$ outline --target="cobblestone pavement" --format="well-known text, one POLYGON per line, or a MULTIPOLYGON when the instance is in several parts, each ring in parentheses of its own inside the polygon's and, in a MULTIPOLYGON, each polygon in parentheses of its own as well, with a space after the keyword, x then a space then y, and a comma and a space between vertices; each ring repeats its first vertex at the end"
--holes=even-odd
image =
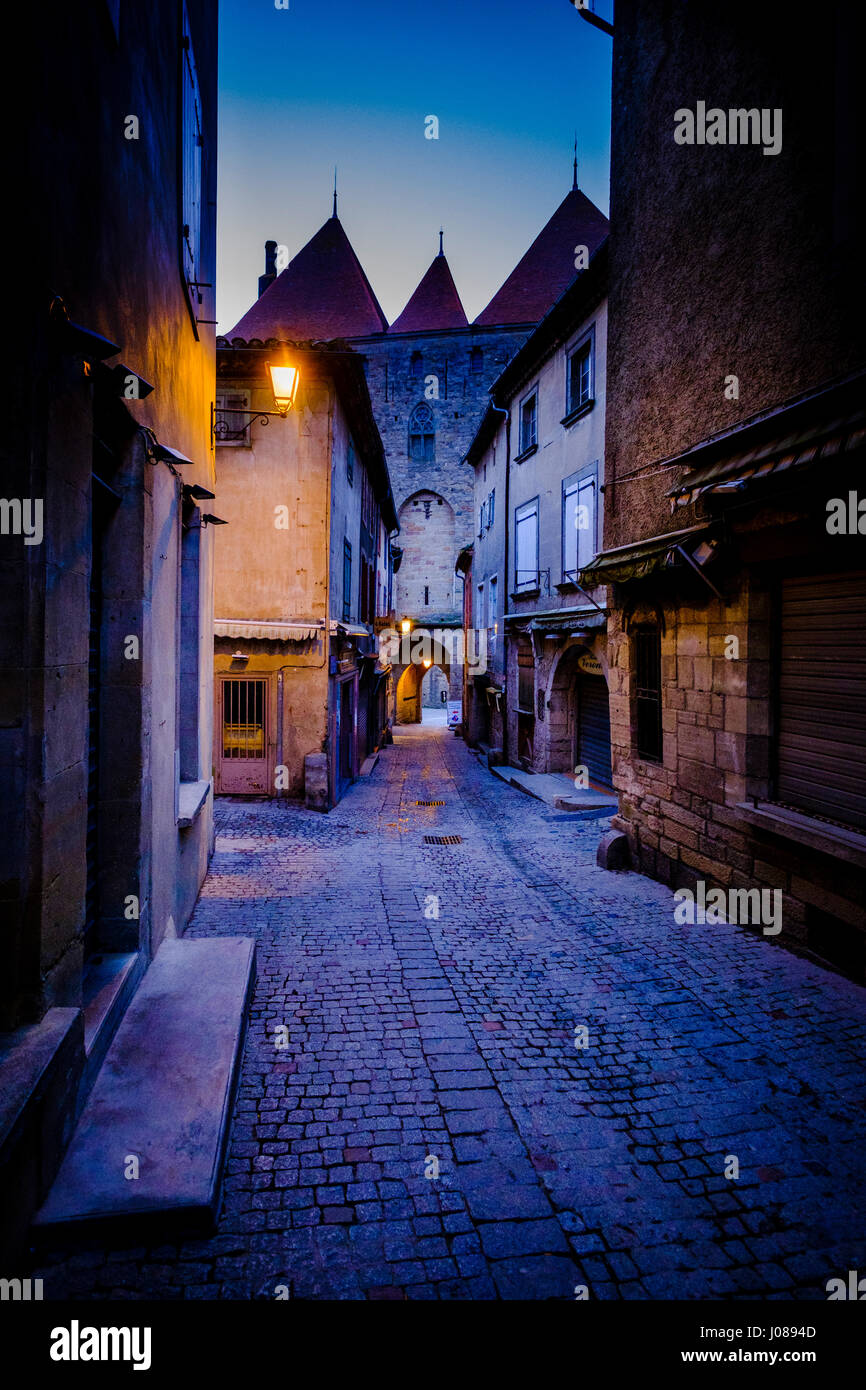
POLYGON ((416 726, 401 732, 374 769, 327 818, 286 804, 219 802, 217 851, 190 929, 191 935, 252 934, 258 945, 258 978, 229 1150, 224 1207, 215 1238, 147 1249, 55 1254, 42 1267, 46 1297, 573 1299, 580 1284, 591 1298, 824 1298, 827 1278, 865 1267, 864 1103, 865 991, 739 928, 677 926, 670 891, 635 874, 609 874, 595 866, 595 846, 606 823, 555 813, 495 779, 449 731, 416 726), (459 835, 460 844, 428 845, 425 835, 459 835), (275 1047, 278 1026, 287 1028, 288 1047, 275 1047), (740 1177, 724 1176, 734 1156, 740 1177))

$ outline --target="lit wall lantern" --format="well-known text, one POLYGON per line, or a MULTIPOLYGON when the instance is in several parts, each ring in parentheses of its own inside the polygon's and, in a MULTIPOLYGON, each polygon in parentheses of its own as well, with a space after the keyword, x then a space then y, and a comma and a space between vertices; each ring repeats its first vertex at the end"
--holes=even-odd
POLYGON ((278 413, 283 417, 287 415, 294 403, 299 383, 299 369, 294 366, 266 362, 266 368, 270 376, 273 396, 278 413))
POLYGON ((410 633, 412 624, 410 619, 404 618, 401 622, 401 631, 403 635, 407 635, 410 633))
POLYGON ((426 659, 422 662, 425 669, 429 669, 432 663, 430 659, 426 659))

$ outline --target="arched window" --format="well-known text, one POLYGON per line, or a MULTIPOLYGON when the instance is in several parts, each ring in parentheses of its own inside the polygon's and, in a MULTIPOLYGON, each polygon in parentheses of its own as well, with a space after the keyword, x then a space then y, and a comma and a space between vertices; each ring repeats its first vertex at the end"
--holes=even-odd
POLYGON ((411 460, 430 462, 435 459, 435 428, 432 408, 425 402, 420 402, 414 409, 410 417, 408 435, 408 453, 411 460))
POLYGON ((410 361, 410 374, 413 381, 420 381, 423 370, 423 359, 420 351, 416 351, 411 354, 410 361))

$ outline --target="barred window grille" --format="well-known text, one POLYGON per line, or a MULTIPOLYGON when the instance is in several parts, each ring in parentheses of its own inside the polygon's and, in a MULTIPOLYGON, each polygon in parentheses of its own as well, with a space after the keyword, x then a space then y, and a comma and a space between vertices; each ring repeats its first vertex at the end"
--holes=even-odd
POLYGON ((662 762, 661 636, 657 625, 642 625, 635 631, 635 699, 637 750, 638 756, 648 761, 662 762))

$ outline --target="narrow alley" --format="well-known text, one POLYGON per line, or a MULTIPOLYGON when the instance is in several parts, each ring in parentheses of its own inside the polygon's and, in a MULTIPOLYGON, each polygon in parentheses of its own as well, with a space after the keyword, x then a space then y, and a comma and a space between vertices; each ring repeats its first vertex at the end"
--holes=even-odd
POLYGON ((223 1210, 214 1238, 155 1248, 49 1253, 40 1270, 53 1297, 384 1299, 826 1298, 826 1280, 864 1266, 864 996, 861 988, 737 926, 677 926, 670 890, 636 873, 610 873, 595 866, 596 845, 608 822, 555 811, 497 780, 443 725, 402 726, 373 768, 327 816, 288 803, 218 799, 216 852, 187 936, 253 936, 257 950, 257 978, 227 1158, 223 1210))

